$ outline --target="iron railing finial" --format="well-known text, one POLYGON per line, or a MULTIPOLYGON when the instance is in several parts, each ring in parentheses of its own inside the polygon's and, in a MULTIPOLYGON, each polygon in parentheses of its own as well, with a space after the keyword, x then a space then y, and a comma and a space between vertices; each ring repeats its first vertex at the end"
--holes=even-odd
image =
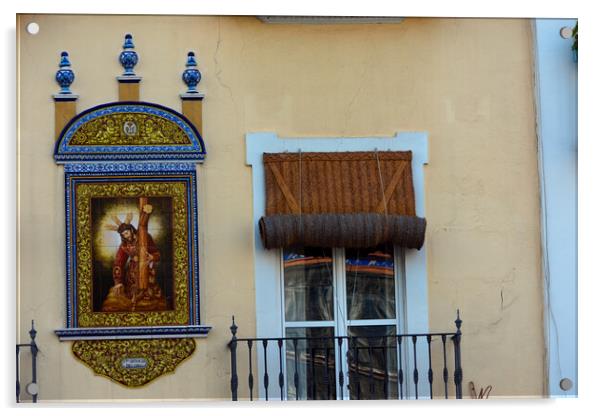
POLYGON ((461 328, 460 330, 463 321, 460 318, 460 313, 458 308, 457 311, 457 319, 455 320, 455 324, 457 328, 457 334, 461 334, 461 328))
POLYGON ((34 321, 33 319, 31 322, 31 329, 29 332, 32 342, 33 343, 35 343, 35 338, 37 334, 37 331, 35 330, 34 321))
POLYGON ((235 322, 235 318, 233 314, 232 317, 232 325, 230 327, 231 332, 234 338, 236 337, 237 330, 238 328, 235 322))

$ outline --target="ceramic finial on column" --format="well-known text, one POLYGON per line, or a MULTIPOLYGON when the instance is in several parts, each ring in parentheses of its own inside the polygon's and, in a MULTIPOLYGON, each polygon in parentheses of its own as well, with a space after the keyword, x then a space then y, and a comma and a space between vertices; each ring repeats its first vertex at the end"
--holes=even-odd
POLYGON ((119 61, 124 69, 123 75, 117 77, 119 84, 119 101, 139 101, 140 93, 140 82, 142 77, 135 75, 134 68, 139 60, 138 54, 133 50, 135 48, 132 35, 128 33, 126 34, 123 46, 123 50, 119 56, 119 61))
POLYGON ((59 93, 52 94, 55 104, 55 139, 57 138, 64 127, 76 114, 76 102, 79 96, 73 93, 69 88, 76 78, 71 66, 68 52, 62 51, 60 57, 59 68, 55 75, 55 79, 60 87, 59 93))
POLYGON ((69 56, 67 51, 61 52, 61 57, 59 65, 59 69, 56 73, 55 79, 61 88, 58 94, 72 94, 70 86, 73 82, 75 78, 75 74, 71 68, 71 64, 69 60, 69 56))
POLYGON ((192 123, 200 134, 202 134, 202 101, 205 95, 197 90, 197 86, 201 80, 201 73, 197 67, 197 63, 194 52, 190 51, 187 56, 186 67, 182 74, 182 79, 188 88, 186 92, 179 95, 182 101, 182 112, 192 123))
POLYGON ((197 68, 197 63, 195 57, 195 52, 190 51, 187 58, 186 67, 182 75, 182 79, 188 88, 187 93, 192 94, 198 93, 197 86, 201 79, 201 72, 197 68))
POLYGON ((135 76, 134 68, 138 62, 138 54, 134 51, 135 45, 134 47, 133 39, 131 34, 125 34, 125 40, 123 46, 123 50, 119 56, 119 60, 124 69, 123 76, 135 76))

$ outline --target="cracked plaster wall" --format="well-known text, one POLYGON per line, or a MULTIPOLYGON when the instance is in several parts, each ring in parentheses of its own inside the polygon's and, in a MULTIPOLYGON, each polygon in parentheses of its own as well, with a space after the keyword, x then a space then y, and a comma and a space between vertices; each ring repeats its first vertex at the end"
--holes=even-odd
POLYGON ((494 396, 540 396, 545 392, 539 235, 537 162, 533 102, 531 38, 527 19, 406 19, 399 25, 267 25, 252 17, 21 15, 17 25, 19 69, 19 228, 18 337, 25 341, 30 319, 35 319, 39 328, 41 400, 167 399, 229 398, 229 316, 236 315, 240 336, 254 335, 253 239, 251 173, 244 161, 244 133, 271 130, 282 136, 391 136, 397 131, 426 131, 429 135, 430 161, 425 168, 430 322, 433 330, 452 330, 456 307, 460 308, 464 322, 463 355, 465 382, 473 380, 478 387, 492 383, 494 396), (203 118, 208 158, 198 171, 200 254, 204 322, 215 326, 207 339, 198 340, 195 355, 172 375, 164 376, 142 389, 126 389, 93 374, 72 357, 68 343, 59 343, 52 331, 64 325, 64 207, 62 171, 52 161, 54 109, 51 94, 59 90, 53 79, 61 50, 68 50, 77 79, 71 89, 79 95, 78 111, 118 98, 115 77, 123 72, 117 60, 124 34, 132 32, 140 60, 135 72, 142 76, 141 99, 180 109, 179 94, 185 90, 180 78, 188 50, 195 50, 203 78, 199 87, 206 95, 203 118), (40 24, 40 34, 29 36, 23 28, 30 20, 40 24))

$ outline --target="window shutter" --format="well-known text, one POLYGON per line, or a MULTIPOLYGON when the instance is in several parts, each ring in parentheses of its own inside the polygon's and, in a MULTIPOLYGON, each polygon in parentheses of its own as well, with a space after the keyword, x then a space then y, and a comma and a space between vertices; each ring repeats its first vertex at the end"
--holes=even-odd
POLYGON ((412 152, 375 152, 270 153, 264 153, 263 159, 264 163, 266 191, 266 216, 260 220, 260 229, 265 248, 285 247, 296 245, 351 247, 368 247, 388 242, 418 248, 422 246, 426 224, 424 219, 416 217, 411 164, 412 152))

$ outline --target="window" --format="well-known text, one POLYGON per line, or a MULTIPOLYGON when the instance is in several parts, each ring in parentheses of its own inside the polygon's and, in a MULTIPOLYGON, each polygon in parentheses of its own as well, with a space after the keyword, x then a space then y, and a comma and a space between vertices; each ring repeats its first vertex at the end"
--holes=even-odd
MULTIPOLYGON (((424 217, 424 178, 423 167, 427 162, 428 149, 427 134, 418 132, 397 133, 394 137, 378 138, 282 138, 272 133, 250 133, 246 135, 246 163, 252 167, 254 248, 254 261, 256 320, 256 337, 285 337, 287 333, 302 336, 327 336, 373 330, 382 330, 390 323, 357 319, 347 322, 340 310, 347 311, 345 259, 353 256, 341 248, 326 249, 325 253, 310 253, 315 257, 330 258, 331 274, 311 272, 309 279, 318 284, 313 290, 312 297, 319 293, 322 297, 321 303, 331 302, 332 312, 327 304, 320 312, 312 311, 316 302, 304 305, 302 300, 309 290, 296 281, 303 279, 299 276, 290 282, 289 294, 296 298, 296 306, 290 306, 289 313, 295 318, 289 319, 285 316, 283 249, 265 249, 257 224, 266 213, 266 189, 263 153, 288 152, 292 153, 305 152, 377 151, 412 151, 411 167, 413 178, 416 215, 424 217)), ((394 247, 395 297, 396 313, 394 320, 397 332, 428 332, 428 304, 426 250, 407 250, 400 247, 394 247)), ((275 354, 264 362, 263 355, 258 353, 257 368, 265 368, 271 374, 279 374, 278 348, 268 349, 268 354, 275 354)), ((304 368, 298 367, 299 383, 307 372, 323 370, 317 366, 308 365, 304 368)), ((270 381, 269 390, 270 398, 279 399, 281 394, 277 383, 270 381)), ((422 378, 419 382, 419 396, 428 396, 428 382, 422 378)), ((331 350, 328 354, 327 368, 336 368, 333 361, 342 358, 331 350)), ((428 368, 428 357, 419 352, 417 358, 419 367, 428 368)), ((350 301, 356 309, 360 307, 360 297, 351 297, 350 301)), ((321 391, 316 384, 316 392, 329 397, 327 384, 321 391)), ((326 377, 322 372, 322 379, 334 380, 334 370, 330 370, 326 377)), ((294 346, 286 346, 289 354, 288 359, 294 359, 294 346)), ((300 359, 301 347, 308 348, 298 343, 297 354, 300 359)), ((318 343, 314 348, 314 354, 320 353, 315 347, 324 347, 318 343)), ((285 380, 287 385, 294 385, 294 380, 285 380)), ((311 359, 311 345, 307 351, 311 359)), ((305 389, 314 389, 313 384, 305 389)), ((322 351, 322 355, 326 358, 326 352, 322 351)), ((355 380, 350 380, 352 388, 355 380)), ((305 252, 297 255, 309 255, 305 252)))
POLYGON ((383 399, 387 388, 389 397, 397 395, 397 362, 400 352, 395 344, 395 339, 385 337, 403 332, 403 279, 396 264, 400 264, 401 250, 389 245, 371 249, 311 248, 284 249, 282 258, 283 318, 285 337, 310 338, 295 341, 288 340, 286 346, 287 391, 289 399, 334 399, 340 392, 337 376, 342 373, 344 380, 343 394, 346 398, 356 399, 362 391, 365 398, 370 388, 370 376, 375 389, 372 393, 375 399, 383 399), (334 339, 334 335, 354 337, 342 341, 340 347, 334 339))

